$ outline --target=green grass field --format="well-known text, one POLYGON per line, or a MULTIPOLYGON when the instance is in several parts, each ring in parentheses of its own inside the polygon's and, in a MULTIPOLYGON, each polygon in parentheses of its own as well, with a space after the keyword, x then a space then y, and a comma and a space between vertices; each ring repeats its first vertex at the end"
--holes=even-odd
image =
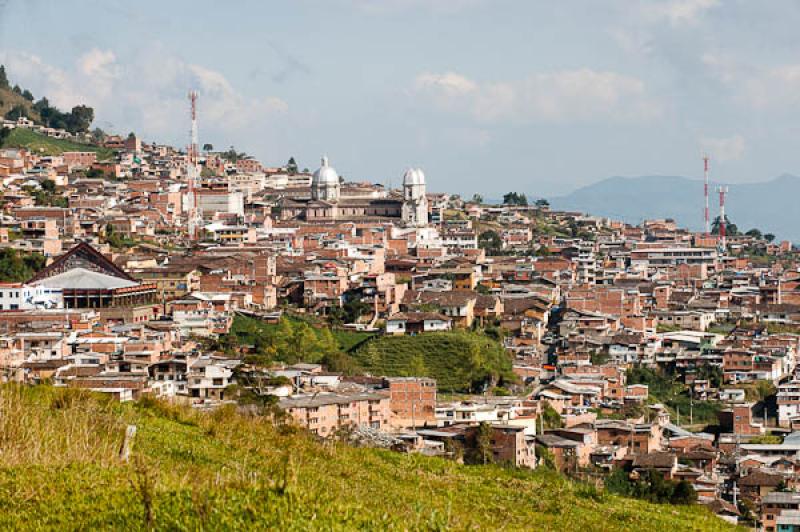
POLYGON ((88 393, 42 386, 31 388, 0 386, 0 530, 524 530, 633 530, 731 530, 729 526, 700 507, 658 505, 612 496, 591 486, 573 483, 549 471, 528 472, 492 466, 463 466, 447 460, 348 447, 339 443, 319 443, 292 427, 277 428, 266 418, 240 415, 231 407, 207 414, 153 402, 121 405, 88 393), (138 428, 129 462, 122 462, 118 455, 125 428, 130 423, 138 428))
POLYGON ((445 391, 467 391, 475 384, 491 376, 496 380, 500 378, 513 379, 511 360, 499 343, 483 335, 464 331, 455 332, 427 333, 415 336, 383 336, 365 343, 351 354, 361 367, 375 375, 398 376, 424 376, 436 378, 439 389, 445 391))
POLYGON ((97 152, 98 161, 112 158, 114 152, 108 149, 92 145, 84 144, 62 139, 57 139, 46 136, 28 129, 20 128, 15 128, 11 132, 6 140, 3 144, 3 147, 20 147, 29 149, 32 152, 45 155, 57 155, 67 151, 92 151, 97 152))
MULTIPOLYGON (((236 315, 231 330, 231 334, 236 335, 240 338, 243 343, 255 343, 255 338, 260 335, 266 335, 278 331, 278 325, 261 321, 247 316, 236 315)), ((331 329, 331 333, 342 351, 348 352, 368 339, 374 336, 374 333, 361 332, 342 329, 331 329)), ((290 315, 284 316, 291 323, 296 325, 305 321, 290 315)), ((319 336, 321 329, 314 326, 313 330, 319 336)))

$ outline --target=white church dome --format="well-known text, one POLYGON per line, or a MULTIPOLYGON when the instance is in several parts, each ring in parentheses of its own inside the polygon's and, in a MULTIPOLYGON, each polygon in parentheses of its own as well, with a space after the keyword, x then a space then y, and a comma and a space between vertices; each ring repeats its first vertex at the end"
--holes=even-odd
POLYGON ((312 180, 312 185, 322 185, 339 184, 339 175, 333 167, 329 166, 327 157, 323 157, 320 168, 314 172, 312 180))
POLYGON ((425 176, 422 170, 418 168, 409 168, 405 173, 403 179, 403 185, 425 185, 425 176))

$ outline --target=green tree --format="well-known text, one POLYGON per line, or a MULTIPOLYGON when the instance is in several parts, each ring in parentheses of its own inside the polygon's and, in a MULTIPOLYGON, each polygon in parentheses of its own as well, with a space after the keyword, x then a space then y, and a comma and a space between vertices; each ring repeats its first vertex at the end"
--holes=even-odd
POLYGON ((548 429, 563 428, 563 421, 560 415, 552 406, 548 401, 544 401, 542 411, 544 429, 548 429))
POLYGON ((755 239, 760 239, 762 238, 762 234, 760 230, 756 228, 754 228, 749 230, 744 234, 747 236, 751 237, 755 239))
POLYGON ((767 233, 763 235, 764 239, 768 242, 771 243, 775 240, 776 236, 774 234, 770 233, 767 233))
POLYGON ((6 72, 4 65, 0 65, 0 89, 3 89, 8 90, 10 87, 9 81, 6 72))
POLYGON ((209 152, 213 151, 213 145, 209 143, 205 143, 203 146, 203 151, 208 153, 209 152))
POLYGON ((5 118, 8 120, 17 121, 20 117, 24 117, 28 118, 29 116, 28 110, 23 106, 18 104, 14 106, 6 113, 5 118))
POLYGON ((56 187, 56 186, 55 182, 49 179, 47 179, 41 183, 42 190, 47 193, 51 194, 55 193, 56 187))
POLYGON ((479 460, 484 464, 491 463, 494 457, 492 447, 492 443, 493 429, 488 423, 482 422, 478 425, 476 437, 476 449, 479 460))
POLYGON ((535 201, 535 206, 539 208, 546 208, 550 206, 549 201, 545 199, 542 198, 535 201))
POLYGON ((502 247, 502 240, 498 234, 498 233, 492 230, 488 230, 481 233, 478 238, 478 242, 479 248, 487 250, 487 252, 494 253, 501 251, 502 247))
POLYGON ((30 91, 26 89, 22 92, 22 97, 31 102, 35 101, 34 100, 34 97, 30 91))
MULTIPOLYGON (((727 236, 735 236, 739 234, 738 226, 730 221, 726 215, 726 222, 725 227, 727 236)), ((718 235, 720 232, 721 221, 719 216, 717 216, 712 223, 712 234, 718 235)))
POLYGON ((37 253, 23 254, 12 248, 0 249, 0 281, 7 282, 25 282, 45 266, 46 258, 42 255, 37 253))
POLYGON ((71 112, 68 116, 67 121, 67 130, 73 133, 82 133, 88 131, 94 119, 94 112, 93 108, 83 105, 79 105, 72 108, 71 112))
POLYGON ((528 204, 527 198, 524 193, 510 192, 505 194, 503 198, 503 204, 508 205, 527 206, 528 204))
POLYGON ((296 174, 298 171, 298 166, 296 162, 294 156, 290 157, 287 163, 286 168, 287 172, 292 175, 296 174))
POLYGON ((475 193, 472 197, 471 202, 479 204, 483 204, 484 199, 482 195, 475 193))

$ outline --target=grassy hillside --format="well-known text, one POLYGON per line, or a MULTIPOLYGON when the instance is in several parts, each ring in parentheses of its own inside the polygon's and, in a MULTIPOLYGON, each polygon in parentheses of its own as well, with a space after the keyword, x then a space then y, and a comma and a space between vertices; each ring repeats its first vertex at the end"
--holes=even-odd
POLYGON ((112 151, 108 149, 92 145, 79 143, 63 139, 58 139, 49 137, 28 129, 20 128, 15 128, 9 135, 3 144, 3 147, 23 147, 28 149, 33 152, 45 155, 57 155, 67 151, 92 151, 97 152, 98 160, 110 159, 113 155, 112 151))
POLYGON ((5 116, 14 106, 23 106, 27 111, 29 117, 33 120, 38 122, 41 118, 38 114, 32 107, 32 103, 21 95, 17 94, 10 89, 7 89, 0 87, 0 116, 5 116))
POLYGON ((244 417, 229 409, 204 414, 154 403, 120 405, 86 393, 47 387, 25 388, 7 385, 0 388, 0 528, 9 530, 86 529, 231 530, 235 529, 334 530, 376 529, 387 530, 543 529, 548 530, 729 530, 725 523, 699 507, 659 506, 609 495, 589 486, 573 484, 548 471, 524 472, 492 466, 461 466, 445 460, 367 449, 350 448, 338 443, 321 444, 290 428, 276 429, 266 418, 244 417), (138 429, 130 461, 124 464, 117 456, 126 425, 135 424, 138 429))
POLYGON ((468 390, 476 383, 490 376, 496 377, 513 378, 511 360, 499 343, 483 335, 462 331, 455 332, 429 333, 416 336, 384 336, 365 343, 351 354, 365 371, 378 375, 395 376, 428 376, 436 379, 440 390, 447 391, 468 390))
MULTIPOLYGON (((280 328, 278 324, 267 323, 257 319, 241 315, 236 315, 230 333, 239 338, 239 343, 250 344, 255 344, 257 338, 267 338, 280 333, 280 328)), ((333 337, 341 350, 347 352, 373 336, 373 333, 354 331, 342 329, 324 328, 331 331, 333 337)), ((283 318, 294 326, 305 322, 297 318, 288 315, 283 318)), ((318 338, 322 333, 322 328, 310 327, 318 338)))

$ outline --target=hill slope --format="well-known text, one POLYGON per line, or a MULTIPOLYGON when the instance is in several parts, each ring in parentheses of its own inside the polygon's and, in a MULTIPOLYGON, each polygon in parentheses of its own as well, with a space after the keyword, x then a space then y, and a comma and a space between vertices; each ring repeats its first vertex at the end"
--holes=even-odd
POLYGON ((17 148, 26 148, 32 152, 41 155, 58 155, 66 151, 93 151, 97 153, 98 160, 110 159, 113 155, 113 151, 109 149, 89 144, 85 144, 63 139, 52 138, 29 129, 21 128, 16 128, 11 131, 9 135, 2 144, 2 147, 17 148))
POLYGON ((522 472, 491 466, 461 466, 446 460, 319 443, 288 428, 279 431, 263 418, 244 417, 227 408, 208 415, 154 403, 118 405, 92 395, 47 387, 21 388, 6 385, 0 388, 0 529, 167 529, 174 530, 287 529, 503 529, 592 530, 729 530, 726 524, 700 507, 661 506, 610 496, 586 486, 573 484, 548 471, 522 472), (134 424, 138 427, 131 462, 122 464, 117 455, 125 425, 134 424))
POLYGON ((351 354, 363 369, 376 375, 395 376, 424 376, 436 378, 439 390, 450 391, 467 391, 475 383, 485 380, 488 376, 508 378, 512 376, 511 361, 499 343, 479 334, 458 331, 458 332, 427 333, 416 336, 383 336, 366 342, 351 354))
MULTIPOLYGON (((551 205, 556 209, 575 210, 620 219, 630 223, 639 223, 644 219, 673 218, 681 225, 697 231, 702 228, 703 199, 703 184, 701 180, 672 176, 644 176, 640 177, 612 177, 579 189, 568 195, 551 199, 551 205)), ((781 238, 800 241, 800 222, 795 214, 794 200, 800 192, 800 177, 785 175, 766 182, 730 185, 730 190, 726 202, 726 211, 729 219, 743 231, 757 227, 766 233, 772 233, 781 238)), ((717 214, 717 197, 713 187, 710 200, 712 221, 717 214)))

